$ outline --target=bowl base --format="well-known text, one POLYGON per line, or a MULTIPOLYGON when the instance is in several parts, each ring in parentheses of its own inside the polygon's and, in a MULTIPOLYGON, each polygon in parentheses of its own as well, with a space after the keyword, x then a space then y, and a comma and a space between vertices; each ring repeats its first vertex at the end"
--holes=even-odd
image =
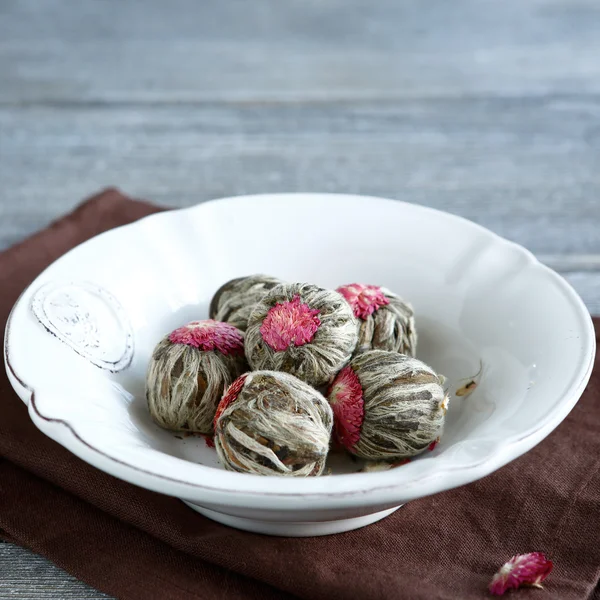
POLYGON ((190 502, 183 500, 189 507, 212 520, 238 529, 267 535, 291 537, 306 537, 330 535, 360 528, 381 520, 397 510, 400 506, 374 513, 358 517, 328 521, 270 521, 233 516, 208 509, 190 502))

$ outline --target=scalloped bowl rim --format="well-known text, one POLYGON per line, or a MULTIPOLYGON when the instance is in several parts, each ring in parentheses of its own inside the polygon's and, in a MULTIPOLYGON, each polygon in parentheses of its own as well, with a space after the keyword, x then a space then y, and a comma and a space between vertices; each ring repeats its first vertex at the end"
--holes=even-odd
MULTIPOLYGON (((581 325, 580 329, 582 348, 579 366, 572 374, 568 393, 563 396, 555 410, 544 413, 536 425, 506 438, 500 443, 488 444, 478 460, 446 466, 442 471, 436 468, 436 457, 407 465, 401 469, 373 473, 337 475, 333 477, 297 479, 274 477, 262 477, 219 470, 199 464, 190 465, 196 475, 191 481, 174 478, 163 471, 154 469, 151 460, 142 466, 124 461, 89 443, 78 431, 77 424, 63 418, 44 416, 37 407, 36 396, 44 394, 44 390, 34 389, 13 369, 10 352, 11 335, 19 335, 11 327, 11 319, 25 292, 20 297, 8 318, 5 334, 4 355, 7 372, 12 385, 29 407, 30 416, 38 428, 82 459, 110 474, 149 489, 171 495, 194 500, 216 501, 233 506, 257 506, 284 509, 298 508, 298 498, 304 508, 394 504, 400 497, 404 501, 439 492, 472 482, 488 474, 529 450, 550 433, 567 415, 580 397, 591 375, 596 349, 594 327, 590 316, 581 298, 561 276, 537 260, 531 252, 475 223, 459 216, 432 208, 396 200, 360 195, 316 193, 287 193, 238 196, 212 200, 191 207, 152 214, 134 222, 102 233, 72 249, 44 270, 25 291, 35 287, 40 279, 56 264, 85 246, 120 235, 151 221, 186 219, 189 215, 200 213, 213 203, 230 204, 278 200, 297 201, 307 196, 327 202, 331 199, 393 203, 405 210, 418 211, 430 219, 444 219, 449 226, 484 235, 507 249, 517 250, 526 260, 526 264, 544 273, 567 298, 581 325), (200 482, 203 477, 213 482, 200 482)), ((169 457, 177 462, 185 459, 169 457)))

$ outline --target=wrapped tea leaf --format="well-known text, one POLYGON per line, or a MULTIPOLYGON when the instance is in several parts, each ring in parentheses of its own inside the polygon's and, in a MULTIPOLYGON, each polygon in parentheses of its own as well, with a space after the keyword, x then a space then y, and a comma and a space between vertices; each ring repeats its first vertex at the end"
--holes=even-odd
POLYGON ((166 429, 211 434, 215 411, 224 391, 237 377, 248 369, 243 350, 243 333, 232 325, 212 320, 191 322, 169 334, 159 342, 153 352, 147 372, 146 394, 149 411, 155 422, 166 429))
POLYGON ((334 413, 334 434, 336 441, 353 454, 370 460, 384 460, 409 458, 423 451, 440 437, 444 423, 448 400, 442 387, 443 377, 439 376, 426 364, 414 358, 394 352, 373 350, 359 354, 339 373, 328 390, 328 398, 334 413))
POLYGON ((252 368, 258 370, 262 369, 284 371, 294 375, 311 385, 318 386, 328 383, 349 360, 356 347, 358 331, 357 322, 348 303, 339 293, 306 283, 281 284, 274 288, 257 303, 249 319, 245 342, 246 357, 252 368))
POLYGON ((416 354, 417 336, 413 310, 411 305, 386 288, 370 285, 355 283, 339 287, 337 291, 343 295, 351 306, 359 322, 359 336, 356 353, 374 349, 378 349, 398 352, 412 356, 416 354))
POLYGON ((261 475, 302 476, 316 476, 322 473, 328 452, 333 416, 331 408, 323 396, 309 385, 286 373, 270 371, 254 371, 241 376, 229 387, 219 405, 215 418, 215 444, 219 458, 225 467, 230 470, 261 475))
POLYGON ((228 322, 243 331, 247 328, 248 319, 256 303, 271 289, 282 282, 276 278, 260 274, 233 279, 222 285, 213 297, 210 304, 209 313, 211 319, 228 322))

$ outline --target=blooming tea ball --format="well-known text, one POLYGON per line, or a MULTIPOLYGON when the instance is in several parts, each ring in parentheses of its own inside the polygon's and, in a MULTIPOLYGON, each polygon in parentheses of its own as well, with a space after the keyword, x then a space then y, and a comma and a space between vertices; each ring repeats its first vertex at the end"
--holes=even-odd
POLYGON ((448 400, 442 387, 444 378, 437 375, 429 366, 414 358, 394 352, 372 350, 357 355, 338 375, 329 388, 328 399, 334 411, 334 435, 336 440, 351 453, 366 459, 375 459, 379 460, 409 458, 423 451, 442 434, 448 400))
POLYGON ((328 452, 333 419, 332 410, 325 398, 312 387, 287 373, 271 371, 254 371, 241 376, 229 387, 219 405, 215 418, 215 445, 219 458, 228 470, 262 475, 307 476, 321 475, 328 452))
POLYGON ((417 337, 413 310, 410 304, 404 301, 398 296, 387 289, 378 286, 355 283, 339 287, 337 291, 343 295, 351 306, 355 315, 359 320, 359 338, 356 352, 377 349, 399 352, 413 357, 416 353, 417 337))
POLYGON ((357 322, 348 303, 339 293, 306 283, 280 284, 274 288, 257 303, 249 319, 245 340, 245 352, 249 363, 254 370, 275 370, 287 372, 314 386, 328 384, 339 370, 347 364, 356 347, 358 332, 357 322))
POLYGON ((212 319, 228 322, 243 331, 247 328, 248 319, 256 303, 271 289, 283 281, 276 278, 265 275, 258 274, 250 276, 233 279, 225 283, 217 291, 210 302, 209 315, 212 319))
POLYGON ((224 391, 234 380, 248 369, 243 350, 243 333, 232 325, 212 320, 192 321, 163 338, 154 349, 147 373, 146 394, 149 411, 155 422, 163 428, 178 431, 187 431, 211 434, 215 411, 224 391))

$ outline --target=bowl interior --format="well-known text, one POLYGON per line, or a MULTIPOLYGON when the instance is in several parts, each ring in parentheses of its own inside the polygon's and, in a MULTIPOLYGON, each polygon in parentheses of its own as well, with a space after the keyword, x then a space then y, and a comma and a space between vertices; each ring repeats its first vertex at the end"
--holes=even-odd
MULTIPOLYGON (((164 334, 190 320, 206 318, 212 294, 223 282, 234 277, 261 272, 292 281, 309 281, 329 288, 356 281, 386 286, 411 302, 415 308, 419 339, 417 356, 446 377, 451 399, 444 436, 438 446, 415 460, 411 470, 421 462, 476 461, 486 449, 516 436, 524 436, 561 405, 564 397, 582 376, 582 362, 590 352, 586 316, 577 307, 578 298, 560 278, 537 263, 528 252, 467 221, 443 213, 398 202, 351 196, 280 195, 210 202, 193 209, 155 216, 103 235, 68 253, 43 274, 25 295, 16 314, 22 334, 11 340, 17 371, 35 387, 43 388, 39 401, 46 415, 77 422, 78 435, 135 462, 141 453, 151 449, 153 468, 172 472, 193 463, 220 469, 214 450, 201 437, 186 437, 160 429, 150 419, 144 396, 145 371, 152 349, 164 334), (52 335, 40 335, 40 323, 26 311, 36 290, 46 283, 90 282, 108 291, 118 301, 127 322, 111 331, 112 343, 130 327, 134 350, 130 366, 114 374, 97 366, 52 335), (465 398, 454 394, 483 367, 477 390, 465 398), (31 338, 44 361, 28 361, 31 338), (187 462, 174 464, 170 456, 187 462)), ((330 465, 334 475, 360 471, 362 465, 341 454, 331 453, 330 465)))

